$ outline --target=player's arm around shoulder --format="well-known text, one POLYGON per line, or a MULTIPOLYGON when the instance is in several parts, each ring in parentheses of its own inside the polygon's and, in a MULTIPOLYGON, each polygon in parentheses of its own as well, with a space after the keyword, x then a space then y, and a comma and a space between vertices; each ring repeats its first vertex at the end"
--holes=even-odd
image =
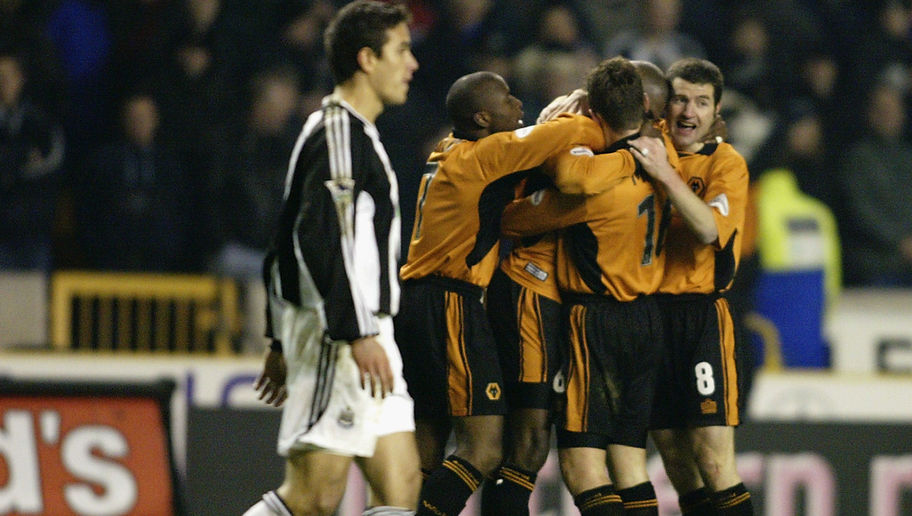
POLYGON ((575 146, 558 154, 547 161, 544 170, 552 179, 557 189, 566 194, 585 195, 595 195, 606 191, 617 185, 623 178, 634 174, 636 167, 636 162, 632 154, 625 149, 603 154, 595 154, 587 147, 575 146))
POLYGON ((556 153, 573 146, 583 146, 600 151, 605 145, 604 136, 598 124, 586 117, 578 115, 564 114, 553 120, 543 123, 520 128, 513 131, 497 133, 482 138, 476 142, 475 152, 480 166, 489 173, 488 181, 493 181, 506 174, 539 166, 556 153))
POLYGON ((564 194, 552 188, 546 188, 509 203, 505 208, 501 221, 501 233, 508 238, 518 238, 543 234, 584 221, 586 214, 586 196, 564 194))

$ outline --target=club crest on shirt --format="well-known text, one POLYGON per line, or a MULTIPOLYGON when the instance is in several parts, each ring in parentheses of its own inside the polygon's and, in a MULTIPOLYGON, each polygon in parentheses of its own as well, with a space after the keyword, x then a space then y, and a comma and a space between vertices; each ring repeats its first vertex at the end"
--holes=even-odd
POLYGON ((340 413, 337 419, 339 425, 344 428, 350 428, 354 425, 355 419, 355 414, 351 407, 346 406, 340 413))
POLYGON ((500 385, 496 382, 492 382, 487 385, 485 392, 489 400, 495 401, 500 399, 502 391, 500 385))
POLYGON ((689 179, 687 183, 691 190, 698 196, 702 196, 705 190, 705 184, 704 179, 700 177, 694 176, 689 179))

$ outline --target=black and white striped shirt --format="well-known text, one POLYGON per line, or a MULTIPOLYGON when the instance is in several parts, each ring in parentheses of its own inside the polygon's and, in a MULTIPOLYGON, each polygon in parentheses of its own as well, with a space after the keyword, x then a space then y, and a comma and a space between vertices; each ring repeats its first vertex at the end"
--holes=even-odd
MULTIPOLYGON (((329 96, 323 99, 322 109, 310 115, 296 143, 290 160, 280 221, 271 250, 264 263, 264 279, 271 294, 301 307, 322 310, 328 335, 333 340, 353 340, 378 333, 376 314, 396 314, 399 303, 398 262, 400 246, 400 224, 397 180, 375 126, 357 113, 352 107, 336 96, 329 96)), ((267 309, 267 336, 279 338, 271 312, 275 308, 270 305, 267 309)))

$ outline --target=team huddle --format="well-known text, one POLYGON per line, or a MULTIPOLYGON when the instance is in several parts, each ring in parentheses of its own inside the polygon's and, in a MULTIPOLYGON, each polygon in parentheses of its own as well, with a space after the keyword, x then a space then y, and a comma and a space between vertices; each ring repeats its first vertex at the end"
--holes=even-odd
POLYGON ((281 219, 263 269, 268 292, 267 335, 272 342, 256 387, 265 402, 284 407, 277 449, 286 459, 285 482, 248 510, 246 516, 334 514, 344 492, 349 466, 356 461, 371 488, 366 515, 459 515, 471 495, 482 486, 482 516, 528 515, 530 495, 555 438, 562 477, 582 516, 658 514, 658 502, 646 468, 647 438, 657 447, 685 515, 753 515, 750 497, 735 469, 734 428, 741 422, 736 331, 724 292, 730 288, 738 265, 748 191, 748 170, 743 158, 717 135, 723 78, 716 65, 701 59, 682 59, 663 73, 654 65, 614 56, 589 71, 584 88, 554 100, 532 126, 522 127, 522 105, 499 74, 478 71, 458 79, 448 91, 446 106, 453 130, 432 152, 422 175, 406 262, 399 269, 400 229, 398 184, 374 123, 385 106, 405 103, 408 84, 418 65, 411 52, 406 9, 370 0, 356 0, 340 10, 324 36, 336 88, 308 119, 292 152, 281 219))

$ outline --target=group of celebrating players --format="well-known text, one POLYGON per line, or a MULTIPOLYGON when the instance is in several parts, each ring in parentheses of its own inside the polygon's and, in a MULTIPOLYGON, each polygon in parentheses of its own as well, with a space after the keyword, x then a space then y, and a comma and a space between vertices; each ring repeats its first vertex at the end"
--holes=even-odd
POLYGON ((445 104, 454 129, 431 153, 421 181, 407 259, 399 270, 399 202, 396 179, 373 123, 386 105, 402 104, 418 65, 410 50, 407 11, 390 3, 356 0, 339 11, 324 37, 337 87, 305 124, 292 154, 280 225, 263 269, 269 294, 268 329, 272 344, 256 386, 265 402, 284 407, 278 450, 287 457, 285 482, 246 512, 247 516, 332 514, 341 499, 349 465, 357 460, 372 490, 366 515, 458 515, 482 484, 482 516, 526 515, 536 476, 550 452, 554 427, 561 474, 582 516, 658 513, 658 503, 645 466, 648 437, 659 451, 684 515, 753 515, 751 500, 735 468, 734 429, 740 422, 739 364, 733 315, 724 296, 737 271, 748 193, 748 171, 744 159, 718 135, 723 75, 710 61, 683 58, 663 73, 654 65, 613 56, 589 71, 585 87, 551 102, 534 126, 522 127, 522 105, 499 74, 479 71, 460 78, 450 88, 445 104))

